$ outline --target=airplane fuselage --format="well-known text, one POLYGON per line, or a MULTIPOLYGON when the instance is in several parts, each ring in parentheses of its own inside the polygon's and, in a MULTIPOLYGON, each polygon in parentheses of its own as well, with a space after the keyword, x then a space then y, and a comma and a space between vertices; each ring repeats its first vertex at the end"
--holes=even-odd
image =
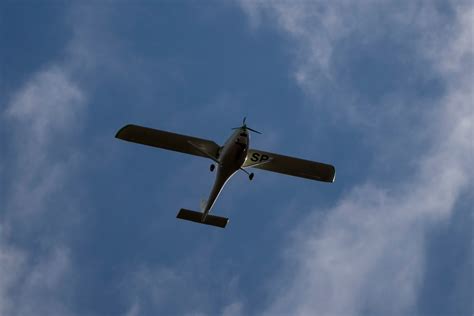
POLYGON ((249 134, 247 130, 243 128, 239 128, 232 134, 221 149, 218 158, 218 163, 217 167, 216 178, 209 197, 202 210, 204 214, 203 221, 204 221, 207 215, 213 206, 218 196, 225 184, 235 172, 237 172, 242 166, 246 158, 249 146, 249 134))

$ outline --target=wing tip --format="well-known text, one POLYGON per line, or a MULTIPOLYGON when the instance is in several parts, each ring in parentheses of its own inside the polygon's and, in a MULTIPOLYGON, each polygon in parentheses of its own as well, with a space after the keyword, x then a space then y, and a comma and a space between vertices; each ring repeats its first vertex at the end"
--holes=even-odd
POLYGON ((125 125, 116 132, 115 137, 115 138, 122 139, 124 138, 120 136, 125 132, 126 128, 127 129, 132 126, 134 125, 132 124, 127 124, 125 125))
POLYGON ((330 183, 334 183, 336 178, 336 172, 335 167, 331 165, 327 165, 331 170, 332 171, 328 172, 327 176, 324 177, 319 179, 319 181, 327 182, 330 183))

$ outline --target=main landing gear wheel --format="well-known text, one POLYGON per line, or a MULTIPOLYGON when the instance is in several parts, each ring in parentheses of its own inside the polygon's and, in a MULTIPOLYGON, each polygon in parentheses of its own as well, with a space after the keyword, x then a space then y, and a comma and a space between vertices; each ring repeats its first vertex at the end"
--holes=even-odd
POLYGON ((212 164, 210 166, 210 171, 213 172, 215 168, 215 166, 216 165, 212 164))
POLYGON ((254 176, 254 173, 250 173, 249 176, 249 180, 252 180, 254 176))

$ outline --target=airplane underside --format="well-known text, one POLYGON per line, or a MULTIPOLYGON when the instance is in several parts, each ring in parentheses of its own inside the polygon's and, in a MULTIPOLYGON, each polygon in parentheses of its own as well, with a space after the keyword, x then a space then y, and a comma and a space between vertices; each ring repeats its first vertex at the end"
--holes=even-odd
MULTIPOLYGON (((254 175, 243 168, 255 168, 303 178, 325 182, 335 182, 335 168, 331 165, 326 164, 249 148, 249 131, 260 133, 246 126, 244 117, 243 126, 232 129, 235 130, 224 145, 220 146, 214 142, 209 140, 168 132, 130 124, 123 127, 117 132, 116 137, 123 140, 136 143, 184 153, 211 159, 217 166, 216 178, 208 199, 203 206, 201 212, 182 208, 177 214, 177 218, 208 225, 225 228, 229 220, 228 218, 209 214, 214 204, 225 184, 234 173, 240 170, 246 173, 251 181, 254 175)), ((212 164, 210 170, 214 170, 215 166, 212 164)))

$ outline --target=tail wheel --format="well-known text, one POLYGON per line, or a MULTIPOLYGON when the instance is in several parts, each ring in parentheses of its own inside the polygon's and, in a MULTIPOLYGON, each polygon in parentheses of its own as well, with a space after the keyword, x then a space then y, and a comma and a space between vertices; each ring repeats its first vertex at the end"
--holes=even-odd
POLYGON ((250 173, 249 176, 249 180, 252 180, 254 176, 254 173, 250 173))

